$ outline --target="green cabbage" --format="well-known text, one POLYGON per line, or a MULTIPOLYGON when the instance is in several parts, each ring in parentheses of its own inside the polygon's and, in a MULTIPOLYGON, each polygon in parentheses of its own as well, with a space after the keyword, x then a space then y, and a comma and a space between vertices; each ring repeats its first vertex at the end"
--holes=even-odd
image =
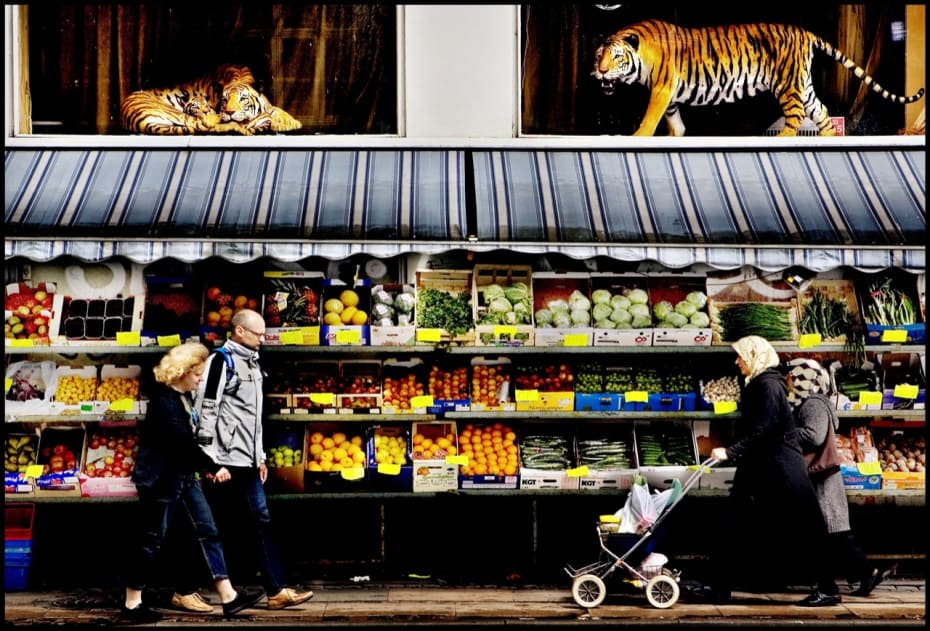
POLYGON ((570 328, 572 325, 572 321, 568 311, 564 312, 560 311, 561 312, 555 312, 553 315, 552 323, 554 327, 559 328, 570 328))
POLYGON ((707 295, 700 291, 693 291, 686 294, 685 300, 695 305, 698 309, 702 309, 706 305, 707 299, 707 295))
POLYGON ((399 312, 399 313, 408 314, 412 313, 416 304, 416 298, 412 294, 406 293, 400 293, 395 297, 393 305, 395 310, 399 312))
POLYGON ((595 321, 607 319, 609 318, 613 310, 608 301, 606 302, 595 302, 592 311, 592 316, 595 321))
POLYGON ((617 328, 617 324, 608 319, 595 320, 595 328, 604 329, 612 329, 617 328))
POLYGON ((543 308, 536 311, 534 315, 537 326, 550 325, 553 317, 553 314, 551 310, 543 308))
POLYGON ((633 318, 640 317, 650 318, 650 314, 648 306, 642 303, 634 303, 630 306, 629 311, 633 318))
POLYGON ((579 309, 573 309, 570 313, 573 326, 589 326, 591 317, 589 310, 579 309))
POLYGON ((637 288, 630 290, 625 290, 625 294, 632 304, 641 304, 646 305, 648 302, 648 295, 646 291, 642 289, 637 288))
POLYGON ((610 320, 616 323, 632 323, 632 315, 629 310, 622 308, 618 307, 614 308, 609 317, 610 320))
POLYGON ((692 303, 686 300, 682 300, 676 304, 674 310, 678 313, 686 317, 690 317, 692 315, 697 311, 697 307, 692 303))
POLYGON ((528 297, 530 294, 528 286, 522 282, 517 282, 512 285, 504 289, 504 295, 513 305, 528 297))
POLYGON ((669 313, 674 312, 674 306, 668 301, 664 300, 657 303, 653 306, 653 313, 657 320, 665 320, 669 313))
POLYGON ((642 315, 634 316, 631 323, 631 328, 636 329, 647 328, 651 326, 651 319, 648 314, 644 316, 642 315))
POLYGON ((549 302, 547 306, 553 313, 560 312, 564 312, 566 313, 570 311, 569 304, 564 300, 556 299, 549 302))
POLYGON ((675 312, 670 312, 665 319, 665 324, 672 328, 681 328, 687 325, 689 321, 687 317, 679 313, 675 312))
POLYGON ((490 284, 485 286, 483 290, 483 294, 485 302, 489 303, 495 299, 504 296, 504 288, 497 284, 490 284))
POLYGON ((611 297, 610 301, 612 306, 615 308, 619 307, 624 309, 628 309, 631 304, 630 300, 625 296, 621 294, 616 294, 611 297))
POLYGON ((513 307, 509 301, 503 296, 499 296, 491 301, 488 305, 488 313, 498 313, 502 314, 512 312, 513 307))
POLYGON ((581 310, 590 311, 591 307, 591 302, 580 290, 574 290, 569 297, 569 303, 571 310, 581 310))
POLYGON ((597 289, 592 292, 591 299, 594 305, 609 303, 612 299, 610 291, 605 289, 597 289))
POLYGON ((699 311, 693 314, 690 318, 689 323, 692 327, 699 328, 705 328, 709 327, 710 322, 709 317, 706 313, 699 311))

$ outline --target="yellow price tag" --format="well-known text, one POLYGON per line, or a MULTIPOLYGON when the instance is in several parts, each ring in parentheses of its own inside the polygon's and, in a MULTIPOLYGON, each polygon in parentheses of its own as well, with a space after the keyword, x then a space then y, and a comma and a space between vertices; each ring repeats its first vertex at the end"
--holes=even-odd
POLYGON ((122 412, 128 412, 133 409, 134 400, 130 398, 121 398, 111 402, 109 408, 111 411, 122 412))
POLYGON ((5 388, 4 392, 8 392, 9 391, 11 387, 13 382, 12 378, 6 378, 5 381, 5 388))
POLYGON ((320 326, 313 326, 311 327, 303 327, 301 330, 303 337, 303 343, 306 345, 320 345, 320 326))
POLYGON ((733 412, 737 410, 737 401, 720 401, 713 404, 715 414, 725 414, 733 412))
POLYGON ((341 477, 346 480, 358 480, 364 477, 364 467, 351 467, 349 468, 345 468, 340 470, 341 477))
POLYGON ((39 477, 42 475, 44 467, 38 464, 34 464, 32 465, 28 465, 25 471, 24 476, 27 478, 34 478, 39 477))
POLYGON ((564 334, 563 346, 570 347, 583 347, 588 346, 588 338, 586 334, 564 334))
POLYGON ((394 463, 379 463, 377 466, 377 472, 381 474, 390 475, 398 475, 401 470, 401 465, 394 463))
POLYGON ((311 402, 323 405, 329 405, 333 404, 334 400, 334 393, 310 393, 310 398, 311 402))
POLYGON ((124 346, 141 346, 141 334, 137 331, 129 331, 127 332, 117 332, 116 337, 117 345, 124 346))
POLYGON ((894 389, 894 395, 896 398, 909 399, 916 399, 918 394, 919 389, 917 385, 899 384, 894 389))
POLYGON ((502 337, 508 334, 511 338, 515 336, 517 332, 517 328, 514 326, 510 326, 498 325, 493 327, 493 333, 494 337, 502 337))
POLYGON ((538 390, 525 390, 517 389, 515 392, 515 399, 517 402, 528 401, 537 401, 539 397, 538 390))
POLYGON ((645 403, 648 402, 648 391, 629 391, 624 393, 624 397, 625 401, 630 402, 641 402, 645 403))
POLYGON ((284 331, 279 334, 279 340, 281 345, 303 345, 303 334, 301 330, 293 330, 291 331, 284 331))
POLYGON ((907 340, 907 331, 904 329, 887 329, 882 332, 881 339, 882 342, 890 342, 905 343, 907 340))
POLYGON ((859 391, 859 402, 862 404, 876 404, 880 405, 883 400, 883 393, 878 391, 859 391))
POLYGON ((587 464, 582 466, 566 470, 567 477, 581 477, 589 475, 589 470, 587 464))
POLYGON ((411 398, 410 403, 412 408, 423 408, 428 407, 433 405, 434 401, 433 396, 429 395, 421 395, 419 396, 415 396, 411 398))
POLYGON ((799 348, 808 348, 817 346, 822 343, 822 335, 819 333, 811 333, 807 334, 802 334, 799 339, 798 344, 799 348))
POLYGON ((468 456, 463 454, 458 455, 454 455, 446 456, 445 463, 455 465, 468 466, 468 456))
POLYGON ((432 328, 430 329, 416 329, 416 338, 418 341, 429 342, 441 342, 441 329, 432 328))
POLYGON ((7 338, 7 343, 12 347, 34 347, 33 340, 29 339, 13 339, 7 338))
POLYGON ((340 344, 359 344, 361 338, 360 331, 355 329, 344 329, 335 331, 335 341, 340 344))
POLYGON ((160 336, 157 337, 157 345, 160 347, 171 347, 180 345, 181 341, 180 334, 172 334, 174 335, 160 336))
POLYGON ((874 461, 873 462, 857 463, 857 467, 859 472, 864 475, 879 475, 882 473, 881 464, 880 462, 874 461))

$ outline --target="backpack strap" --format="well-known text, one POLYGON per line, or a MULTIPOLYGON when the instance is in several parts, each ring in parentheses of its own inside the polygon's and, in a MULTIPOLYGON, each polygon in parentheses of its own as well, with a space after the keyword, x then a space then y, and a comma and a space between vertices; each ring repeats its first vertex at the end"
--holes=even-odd
POLYGON ((226 377, 227 382, 235 372, 235 368, 234 361, 230 353, 223 347, 218 347, 215 352, 223 357, 224 362, 212 361, 209 370, 207 377, 207 382, 204 391, 204 399, 216 399, 216 395, 217 391, 223 364, 225 364, 226 370, 226 377))

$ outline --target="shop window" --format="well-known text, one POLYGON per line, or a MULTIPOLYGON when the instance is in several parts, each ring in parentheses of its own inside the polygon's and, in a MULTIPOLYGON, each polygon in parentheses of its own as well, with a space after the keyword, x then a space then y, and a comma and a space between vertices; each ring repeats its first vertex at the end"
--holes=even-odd
MULTIPOLYGON (((596 49, 607 37, 641 20, 658 19, 683 27, 702 27, 754 23, 772 23, 798 26, 812 32, 856 62, 886 90, 900 96, 912 96, 925 87, 924 8, 901 2, 859 4, 817 3, 806 8, 793 3, 755 4, 722 7, 706 3, 666 1, 607 4, 572 4, 539 3, 522 5, 522 100, 521 131, 522 135, 632 135, 640 126, 649 100, 649 90, 642 85, 617 83, 609 95, 594 75, 596 49)), ((923 134, 924 97, 909 106, 883 98, 836 61, 821 51, 815 51, 812 72, 814 90, 835 121, 838 135, 876 135, 923 134)), ((761 136, 777 134, 784 124, 783 113, 772 93, 766 92, 715 105, 680 105, 680 114, 687 136, 761 136)), ((817 127, 808 118, 798 135, 817 135, 817 127)), ((658 136, 670 133, 663 119, 653 134, 658 136)))
POLYGON ((398 134, 396 5, 292 4, 230 2, 206 5, 193 3, 101 4, 96 5, 45 3, 20 7, 22 70, 28 86, 28 103, 17 127, 25 134, 127 134, 120 121, 120 105, 125 97, 136 90, 169 88, 209 74, 224 63, 248 67, 255 80, 254 88, 302 124, 284 134, 398 134))

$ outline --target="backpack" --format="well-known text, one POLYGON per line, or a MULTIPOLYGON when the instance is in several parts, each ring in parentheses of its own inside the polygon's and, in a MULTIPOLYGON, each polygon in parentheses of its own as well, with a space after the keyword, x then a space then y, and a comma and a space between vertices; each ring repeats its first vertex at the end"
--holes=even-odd
POLYGON ((216 361, 212 361, 210 367, 204 392, 204 398, 215 399, 220 376, 221 366, 225 363, 226 373, 226 384, 235 383, 235 387, 231 391, 233 393, 238 386, 238 380, 233 381, 232 377, 236 375, 234 361, 231 355, 225 347, 220 347, 215 350, 215 353, 221 355, 224 360, 223 364, 216 361))

